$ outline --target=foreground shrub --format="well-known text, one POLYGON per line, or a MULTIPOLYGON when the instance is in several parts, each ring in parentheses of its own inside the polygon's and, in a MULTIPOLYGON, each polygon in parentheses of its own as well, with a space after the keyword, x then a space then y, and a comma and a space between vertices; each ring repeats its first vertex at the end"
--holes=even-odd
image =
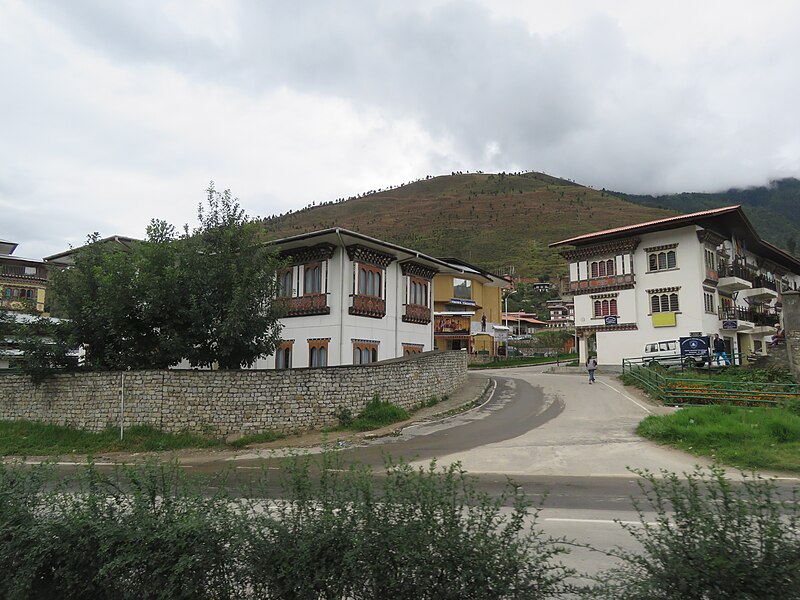
MULTIPOLYGON (((233 514, 223 496, 206 497, 188 483, 177 465, 154 464, 147 467, 120 469, 111 476, 102 475, 92 465, 78 476, 46 493, 40 491, 34 500, 23 489, 16 504, 27 521, 24 531, 6 518, 0 519, 0 557, 16 552, 19 564, 16 570, 3 569, 0 575, 0 590, 5 590, 4 598, 116 599, 137 598, 231 598, 232 581, 231 568, 238 526, 233 514)), ((0 495, 14 495, 14 489, 6 488, 0 495)), ((14 477, 25 476, 22 469, 12 471, 14 477)))
POLYGON ((663 471, 660 476, 649 472, 638 472, 643 479, 640 484, 646 496, 647 508, 637 507, 641 523, 621 525, 643 546, 640 553, 618 550, 614 554, 622 560, 621 566, 600 578, 605 582, 594 591, 594 597, 625 600, 777 600, 800 598, 800 507, 796 491, 791 499, 780 499, 773 481, 747 477, 743 483, 730 482, 720 467, 712 467, 707 473, 699 470, 683 478, 663 471))
POLYGON ((248 579, 260 598, 324 598, 438 600, 471 598, 489 600, 550 598, 566 589, 564 579, 570 573, 553 561, 562 551, 535 530, 536 513, 516 486, 510 484, 499 498, 491 498, 475 489, 475 481, 455 464, 440 470, 432 463, 428 469, 415 469, 406 464, 389 464, 380 487, 369 472, 359 467, 344 469, 337 455, 325 455, 321 464, 315 464, 306 457, 296 457, 288 471, 287 498, 275 504, 275 515, 257 515, 246 554, 250 571, 248 579), (322 470, 318 482, 308 477, 311 469, 322 470), (505 516, 500 508, 510 503, 512 507, 505 516))
POLYGON ((553 561, 562 551, 534 529, 536 513, 513 484, 497 499, 475 490, 475 482, 458 467, 415 469, 406 464, 387 464, 387 475, 380 480, 364 466, 345 467, 340 454, 328 452, 317 458, 295 456, 282 463, 282 486, 277 491, 263 475, 243 498, 225 495, 226 483, 187 478, 176 463, 117 469, 107 475, 90 466, 78 476, 46 488, 44 471, 26 471, 24 467, 0 468, 0 597, 14 599, 145 599, 155 598, 372 599, 547 599, 566 589, 564 579, 569 573, 553 561))

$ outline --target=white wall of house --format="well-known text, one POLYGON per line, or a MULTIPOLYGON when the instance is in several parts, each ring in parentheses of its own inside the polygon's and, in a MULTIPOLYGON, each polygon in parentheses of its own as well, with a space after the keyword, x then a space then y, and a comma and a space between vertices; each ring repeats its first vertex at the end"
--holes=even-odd
MULTIPOLYGON (((702 229, 694 224, 669 230, 639 235, 640 242, 632 254, 602 255, 570 263, 570 280, 587 278, 592 260, 614 260, 617 274, 634 272, 634 288, 607 291, 601 288, 591 293, 575 295, 576 327, 604 326, 604 316, 594 316, 594 302, 615 299, 619 324, 636 324, 636 329, 624 330, 596 331, 598 363, 608 365, 620 365, 624 358, 643 356, 645 343, 678 339, 696 332, 706 335, 717 333, 729 340, 733 352, 750 353, 769 341, 774 329, 764 326, 734 330, 723 330, 719 313, 720 295, 716 286, 706 282, 705 248, 711 249, 716 254, 716 248, 699 240, 697 233, 702 229), (655 326, 651 302, 653 294, 677 294, 678 302, 674 326, 655 326), (675 251, 675 266, 668 268, 651 270, 649 256, 664 251, 675 251), (711 294, 714 305, 708 306, 705 294, 711 294)), ((735 238, 723 243, 729 255, 744 254, 749 265, 770 277, 775 276, 766 269, 755 266, 764 262, 757 256, 738 247, 735 238)), ((749 308, 747 297, 756 294, 758 290, 741 290, 731 299, 736 307, 749 308)), ((800 284, 797 274, 791 273, 784 278, 793 286, 800 284)), ((586 344, 581 344, 582 360, 586 361, 586 344)), ((767 303, 774 306, 774 300, 767 303)))
MULTIPOLYGON (((386 312, 382 319, 349 314, 354 283, 354 262, 350 260, 346 250, 340 246, 335 249, 332 257, 323 263, 324 280, 322 288, 327 291, 327 302, 331 314, 289 317, 282 319, 282 340, 293 341, 291 368, 309 367, 309 340, 328 339, 328 366, 353 365, 353 344, 357 340, 378 344, 378 361, 402 356, 404 352, 403 344, 412 344, 418 346, 422 352, 433 350, 433 323, 422 324, 403 322, 405 309, 408 280, 397 261, 390 263, 384 272, 383 292, 386 303, 386 312)), ((259 358, 253 368, 269 369, 275 368, 276 356, 259 358)), ((294 279, 295 295, 303 295, 298 287, 303 285, 303 278, 302 273, 294 279)), ((431 281, 429 288, 428 307, 432 305, 433 290, 431 281)))

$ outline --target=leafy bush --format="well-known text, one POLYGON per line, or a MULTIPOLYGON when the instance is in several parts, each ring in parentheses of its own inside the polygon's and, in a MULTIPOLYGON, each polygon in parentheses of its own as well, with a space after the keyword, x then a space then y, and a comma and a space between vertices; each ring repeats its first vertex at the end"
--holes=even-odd
POLYGON ((562 551, 533 529, 535 523, 525 526, 531 511, 521 491, 509 483, 505 493, 494 499, 476 491, 473 481, 459 467, 414 469, 405 464, 387 464, 387 475, 379 486, 366 466, 345 467, 339 454, 327 453, 318 458, 292 456, 282 465, 282 492, 277 494, 263 475, 244 497, 232 498, 222 492, 224 481, 189 480, 174 463, 117 469, 109 476, 90 466, 77 477, 45 491, 44 471, 0 466, 0 597, 12 599, 47 598, 71 599, 230 598, 289 599, 458 599, 548 598, 566 588, 563 580, 569 573, 552 560, 562 551), (500 508, 510 503, 512 507, 508 516, 500 508))
POLYGON ((346 428, 357 431, 367 431, 377 429, 396 422, 407 420, 410 417, 407 411, 387 401, 381 401, 378 396, 374 396, 363 410, 346 428))
POLYGON ((350 427, 354 420, 352 413, 348 408, 342 408, 336 413, 336 417, 341 427, 346 428, 350 427))
POLYGON ((796 491, 790 501, 779 499, 774 483, 760 478, 747 478, 740 484, 731 482, 720 467, 713 467, 707 472, 697 470, 684 479, 672 473, 637 472, 642 478, 640 485, 646 496, 646 508, 637 507, 641 523, 621 525, 642 547, 640 554, 619 549, 614 553, 623 561, 620 567, 602 575, 599 579, 602 583, 594 590, 593 597, 623 600, 754 600, 797 599, 800 595, 800 507, 796 491))
POLYGON ((528 529, 524 524, 531 507, 518 488, 510 484, 501 496, 493 499, 475 490, 474 482, 457 464, 440 470, 432 463, 428 469, 415 469, 406 464, 387 464, 387 472, 380 489, 368 471, 361 467, 343 468, 340 457, 328 453, 316 465, 307 457, 295 457, 286 472, 285 499, 277 502, 271 514, 264 511, 255 515, 246 554, 249 581, 259 598, 350 598, 359 600, 458 599, 548 598, 565 589, 564 579, 569 573, 552 560, 564 550, 558 549, 534 529, 536 512, 528 529), (502 505, 512 504, 511 516, 502 515, 502 505), (314 469, 322 472, 317 483, 308 476, 314 469))

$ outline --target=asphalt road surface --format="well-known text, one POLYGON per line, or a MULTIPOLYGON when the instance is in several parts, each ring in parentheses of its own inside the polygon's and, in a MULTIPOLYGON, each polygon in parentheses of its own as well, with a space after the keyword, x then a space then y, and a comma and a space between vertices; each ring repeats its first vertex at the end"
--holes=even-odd
MULTIPOLYGON (((643 499, 638 478, 630 469, 683 473, 693 471, 696 466, 709 466, 707 461, 644 440, 635 434, 636 425, 649 414, 666 413, 673 409, 656 406, 627 390, 613 377, 600 375, 592 386, 584 375, 546 374, 541 366, 482 372, 494 380, 497 388, 485 404, 468 412, 431 423, 423 423, 406 428, 401 435, 343 451, 344 459, 370 464, 379 476, 386 455, 422 466, 435 459, 440 466, 458 461, 466 471, 478 477, 480 489, 496 496, 504 488, 510 478, 543 507, 538 522, 545 532, 555 537, 564 537, 607 550, 617 545, 633 550, 636 544, 615 520, 638 521, 631 498, 643 499)), ((185 465, 190 472, 216 472, 223 462, 234 468, 228 483, 236 486, 264 468, 264 457, 245 453, 223 461, 211 454, 206 462, 196 461, 185 465)), ((613 564, 613 559, 601 554, 577 549, 563 561, 583 572, 595 573, 613 564)), ((775 478, 784 494, 800 485, 800 478, 778 473, 762 473, 775 478)), ((729 471, 731 479, 741 478, 737 470, 729 471)))
MULTIPOLYGON (((343 452, 347 459, 369 464, 379 473, 386 455, 422 466, 435 459, 440 466, 458 461, 468 472, 478 477, 482 489, 494 495, 500 492, 510 478, 532 498, 544 504, 538 522, 545 532, 555 537, 564 537, 607 550, 617 546, 635 550, 636 543, 615 521, 638 522, 631 498, 643 499, 638 478, 630 469, 665 470, 677 473, 692 472, 696 466, 708 466, 709 462, 644 440, 635 434, 636 425, 649 414, 663 414, 675 409, 656 406, 624 389, 616 378, 599 376, 593 385, 582 375, 546 374, 541 366, 483 372, 497 383, 493 395, 483 406, 438 422, 411 426, 398 437, 343 452)), ((614 559, 599 553, 576 549, 563 561, 583 572, 595 573, 614 564, 614 559)), ((765 473, 776 478, 785 493, 800 484, 798 477, 776 473, 765 473)), ((247 460, 236 460, 237 469, 251 469, 258 463, 247 460)), ((738 470, 729 471, 731 479, 741 478, 738 470)))

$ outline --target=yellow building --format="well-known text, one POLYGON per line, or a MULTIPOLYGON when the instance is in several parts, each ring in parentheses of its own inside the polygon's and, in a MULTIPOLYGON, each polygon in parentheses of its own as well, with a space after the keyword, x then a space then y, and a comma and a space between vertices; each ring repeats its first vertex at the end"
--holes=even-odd
POLYGON ((47 270, 42 260, 24 258, 16 256, 12 256, 18 245, 17 243, 0 240, 0 309, 16 311, 35 314, 44 312, 47 281, 47 270))
POLYGON ((456 259, 446 258, 441 260, 450 265, 455 273, 439 273, 434 278, 434 339, 436 350, 454 350, 465 349, 472 353, 485 353, 495 356, 498 346, 507 342, 508 328, 502 324, 502 290, 511 284, 505 278, 456 259))

